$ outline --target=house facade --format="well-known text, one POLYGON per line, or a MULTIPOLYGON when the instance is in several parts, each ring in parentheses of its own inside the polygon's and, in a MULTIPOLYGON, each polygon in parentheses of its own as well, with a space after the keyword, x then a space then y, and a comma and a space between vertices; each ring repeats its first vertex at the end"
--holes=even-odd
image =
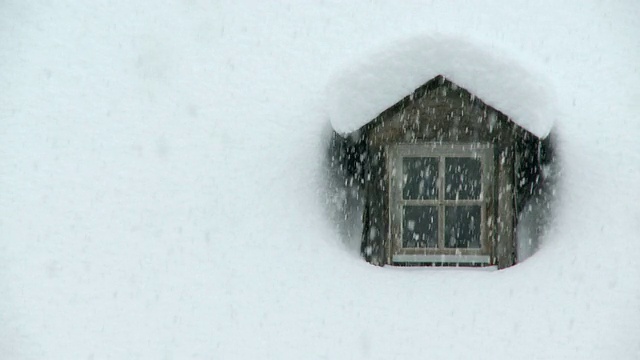
POLYGON ((496 266, 503 269, 516 263, 516 227, 519 213, 542 179, 540 160, 542 140, 510 120, 509 116, 489 106, 468 91, 441 76, 437 76, 382 113, 350 136, 350 161, 364 198, 362 243, 361 250, 365 260, 377 265, 496 266))

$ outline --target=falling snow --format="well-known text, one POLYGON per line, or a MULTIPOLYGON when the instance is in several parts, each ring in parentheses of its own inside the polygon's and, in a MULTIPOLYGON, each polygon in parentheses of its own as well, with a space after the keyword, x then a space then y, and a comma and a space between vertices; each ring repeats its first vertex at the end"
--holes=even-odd
POLYGON ((454 0, 424 2, 372 1, 276 2, 259 1, 209 2, 194 0, 162 4, 144 1, 37 2, 8 0, 0 4, 0 308, 0 358, 5 359, 493 359, 640 359, 640 205, 640 123, 637 119, 640 94, 639 4, 632 2, 568 1, 501 1, 477 4, 454 0), (507 269, 404 268, 371 266, 360 257, 362 199, 357 189, 329 170, 332 127, 344 135, 355 130, 438 73, 447 76, 536 135, 554 135, 558 162, 542 171, 554 185, 534 194, 518 222, 524 262, 507 269))

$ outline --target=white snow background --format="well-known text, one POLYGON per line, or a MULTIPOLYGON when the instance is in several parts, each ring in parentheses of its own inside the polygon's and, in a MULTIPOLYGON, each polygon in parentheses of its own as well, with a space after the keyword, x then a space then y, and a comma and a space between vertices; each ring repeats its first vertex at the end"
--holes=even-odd
POLYGON ((0 359, 464 359, 640 359, 640 3, 633 1, 333 1, 57 1, 4 0, 0 4, 0 359), (540 251, 524 262, 506 270, 378 268, 367 264, 344 245, 327 211, 326 153, 332 117, 369 116, 398 100, 433 75, 443 72, 497 105, 524 117, 535 130, 553 118, 561 171, 552 223, 540 251), (379 66, 400 53, 411 63, 426 53, 459 55, 401 71, 402 66, 379 66), (370 76, 382 87, 353 100, 353 108, 340 103, 337 93, 358 94, 359 79, 370 76), (507 83, 515 94, 500 88, 507 83))

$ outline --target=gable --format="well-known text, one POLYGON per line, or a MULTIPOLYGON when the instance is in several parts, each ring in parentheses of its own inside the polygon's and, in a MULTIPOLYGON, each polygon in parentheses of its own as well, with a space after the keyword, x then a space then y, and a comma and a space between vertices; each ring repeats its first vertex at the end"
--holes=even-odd
POLYGON ((397 142, 407 143, 424 142, 490 142, 494 143, 511 138, 510 134, 503 135, 504 132, 519 132, 519 127, 512 122, 508 120, 507 116, 487 105, 481 100, 455 84, 441 76, 437 76, 394 105, 368 124, 363 129, 371 145, 381 145, 397 142))

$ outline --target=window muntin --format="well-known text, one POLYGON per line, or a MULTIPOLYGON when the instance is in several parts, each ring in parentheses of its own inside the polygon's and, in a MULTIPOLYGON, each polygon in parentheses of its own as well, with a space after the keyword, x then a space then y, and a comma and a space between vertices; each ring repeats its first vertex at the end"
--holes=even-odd
POLYGON ((489 261, 490 248, 488 236, 487 209, 492 197, 493 157, 493 148, 487 144, 402 144, 389 147, 390 185, 390 230, 391 234, 390 253, 394 261, 411 262, 409 255, 446 255, 447 261, 451 261, 451 255, 464 255, 469 259, 489 261))

